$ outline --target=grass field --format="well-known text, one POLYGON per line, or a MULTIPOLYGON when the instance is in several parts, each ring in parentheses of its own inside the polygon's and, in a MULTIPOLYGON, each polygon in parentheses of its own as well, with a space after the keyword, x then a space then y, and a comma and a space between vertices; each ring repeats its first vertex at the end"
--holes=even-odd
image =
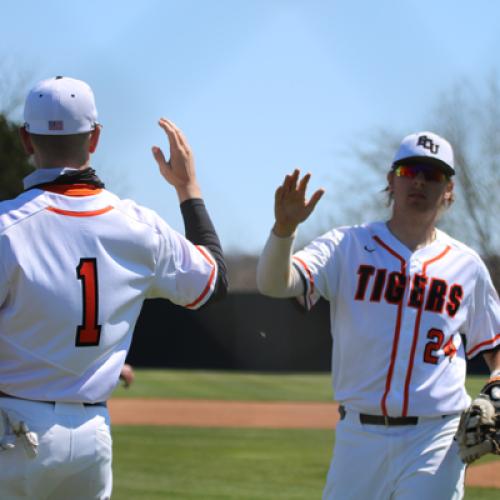
MULTIPOLYGON (((330 374, 323 373, 305 374, 274 374, 203 371, 171 370, 136 370, 136 381, 131 389, 127 390, 120 387, 116 389, 114 396, 122 398, 161 398, 184 399, 207 399, 249 401, 331 401, 332 397, 331 378, 330 374)), ((484 377, 473 376, 468 378, 466 384, 469 394, 473 395, 477 394, 485 382, 484 377)))
MULTIPOLYGON (((334 432, 324 430, 210 429, 166 427, 114 426, 114 500, 152 499, 269 500, 279 499, 302 500, 319 499, 330 459, 334 437, 334 432)), ((130 397, 270 401, 331 401, 330 375, 324 374, 261 374, 188 371, 139 370, 133 387, 128 390, 120 388, 115 391, 115 397, 130 397)), ((483 488, 466 488, 466 500, 499 500, 500 490, 483 488)), ((470 378, 467 382, 469 393, 476 394, 484 382, 484 378, 470 378)), ((486 460, 496 459, 492 456, 486 460)))
POLYGON ((115 447, 115 499, 199 499, 228 500, 239 499, 272 500, 276 499, 299 500, 319 498, 330 458, 333 433, 327 431, 299 430, 170 428, 166 427, 116 427, 114 431, 115 447))
POLYGON ((249 401, 332 401, 331 377, 327 374, 274 374, 175 370, 136 370, 136 380, 132 388, 128 390, 118 387, 114 395, 121 398, 125 397, 134 398, 138 397, 155 398, 190 399, 207 399, 249 401))

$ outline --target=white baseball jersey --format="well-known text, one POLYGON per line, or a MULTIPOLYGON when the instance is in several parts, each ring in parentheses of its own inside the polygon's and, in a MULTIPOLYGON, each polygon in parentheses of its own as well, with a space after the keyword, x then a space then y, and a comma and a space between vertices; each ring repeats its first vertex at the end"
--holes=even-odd
MULTIPOLYGON (((163 297, 188 308, 195 309, 207 301, 214 289, 217 272, 215 261, 205 248, 195 246, 168 226, 157 214, 130 201, 120 199, 105 189, 91 189, 76 185, 58 187, 54 185, 50 191, 28 190, 15 199, 0 203, 0 391, 26 399, 77 402, 94 402, 106 400, 116 385, 144 299, 163 297)), ((45 171, 37 171, 32 179, 32 186, 43 179, 45 171)), ((164 328, 168 334, 168 319, 164 328)))
POLYGON ((471 249, 438 230, 435 241, 425 247, 412 252, 391 234, 385 223, 378 222, 365 225, 335 229, 316 239, 303 250, 294 255, 293 260, 306 282, 306 305, 310 308, 321 295, 330 302, 331 330, 333 341, 332 364, 333 385, 337 400, 343 402, 346 407, 359 412, 395 416, 434 416, 461 412, 470 402, 465 389, 466 359, 500 344, 500 303, 488 272, 478 255, 471 249), (465 348, 460 333, 467 339, 465 348))

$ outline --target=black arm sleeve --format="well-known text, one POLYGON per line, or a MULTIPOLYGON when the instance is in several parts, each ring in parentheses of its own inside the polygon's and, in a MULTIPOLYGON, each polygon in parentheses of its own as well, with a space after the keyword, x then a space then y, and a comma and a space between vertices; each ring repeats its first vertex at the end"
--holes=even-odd
POLYGON ((202 245, 208 249, 217 263, 218 269, 217 278, 214 291, 210 298, 205 304, 222 299, 227 293, 228 288, 227 275, 227 269, 221 245, 218 237, 205 206, 204 201, 199 198, 193 198, 182 202, 180 206, 185 228, 185 235, 188 240, 197 245, 202 245))

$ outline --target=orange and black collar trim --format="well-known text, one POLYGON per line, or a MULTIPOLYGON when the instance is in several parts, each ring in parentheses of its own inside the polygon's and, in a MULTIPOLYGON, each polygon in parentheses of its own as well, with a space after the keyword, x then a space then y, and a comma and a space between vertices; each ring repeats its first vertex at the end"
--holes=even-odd
POLYGON ((65 173, 48 182, 34 185, 29 187, 25 191, 33 189, 40 189, 70 196, 86 196, 99 193, 106 185, 102 182, 91 167, 81 170, 68 171, 65 173))

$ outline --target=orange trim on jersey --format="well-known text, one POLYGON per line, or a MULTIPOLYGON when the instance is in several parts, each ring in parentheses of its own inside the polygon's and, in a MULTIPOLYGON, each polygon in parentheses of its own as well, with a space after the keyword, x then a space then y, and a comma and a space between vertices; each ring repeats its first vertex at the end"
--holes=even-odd
POLYGON ((475 346, 466 353, 466 354, 469 358, 473 352, 477 350, 486 345, 488 345, 494 343, 495 341, 500 339, 500 334, 497 334, 494 338, 483 342, 475 346))
POLYGON ((95 195, 100 193, 104 190, 90 184, 81 183, 83 184, 59 185, 55 184, 43 186, 43 190, 67 196, 79 197, 95 195))
POLYGON ((423 267, 423 271, 422 273, 425 277, 426 273, 427 267, 431 264, 442 258, 451 250, 451 246, 446 246, 446 248, 441 253, 429 260, 424 262, 423 267))
MULTIPOLYGON (((385 390, 381 402, 381 408, 384 416, 388 416, 386 403, 388 395, 390 391, 396 358, 400 335, 402 314, 404 293, 403 297, 398 306, 398 308, 393 340, 390 363, 386 379, 385 390)), ((374 240, 392 255, 400 261, 401 267, 401 274, 406 275, 406 264, 405 259, 386 244, 378 236, 373 236, 374 240)))
POLYGON ((401 262, 405 262, 405 259, 390 247, 382 240, 377 236, 373 236, 373 239, 391 254, 395 257, 401 262))
POLYGON ((215 276, 216 268, 214 260, 209 255, 201 246, 195 245, 197 249, 212 266, 212 270, 210 274, 208 282, 202 292, 196 300, 189 304, 184 307, 188 308, 193 308, 201 302, 206 296, 210 290, 215 276))
MULTIPOLYGON (((407 416, 409 401, 409 390, 413 368, 416 349, 418 341, 421 318, 423 310, 423 300, 418 309, 414 329, 413 337, 408 366, 406 375, 404 393, 402 416, 407 416)), ((428 266, 444 257, 449 251, 452 248, 448 245, 441 253, 423 263, 422 272, 422 276, 426 277, 426 272, 428 266)))
POLYGON ((450 361, 457 353, 457 349, 453 341, 454 339, 452 335, 449 340, 443 347, 443 352, 445 356, 449 356, 450 361))
POLYGON ((108 212, 115 208, 112 206, 107 206, 101 209, 90 211, 72 211, 60 209, 52 206, 47 206, 46 210, 62 215, 76 217, 89 217, 101 215, 108 212))
POLYGON ((205 258, 211 265, 215 265, 215 263, 212 257, 202 246, 196 245, 195 246, 195 247, 205 258))
POLYGON ((309 283, 309 295, 312 295, 314 292, 314 281, 312 273, 306 263, 301 259, 299 257, 293 256, 292 258, 298 261, 302 266, 306 272, 308 277, 309 283))

